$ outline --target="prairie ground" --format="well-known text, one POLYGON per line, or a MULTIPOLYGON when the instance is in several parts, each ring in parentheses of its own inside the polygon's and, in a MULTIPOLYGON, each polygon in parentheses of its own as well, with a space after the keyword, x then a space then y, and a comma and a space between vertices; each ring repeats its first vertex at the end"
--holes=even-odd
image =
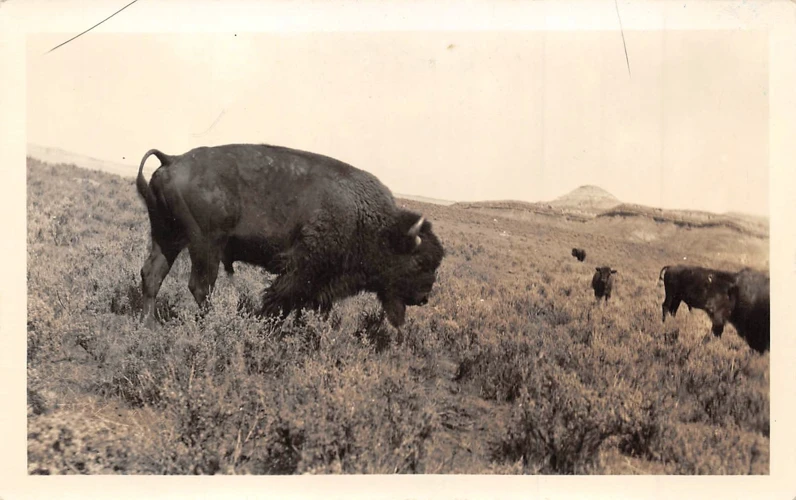
POLYGON ((768 239, 725 226, 690 228, 637 216, 571 220, 551 214, 433 205, 399 199, 399 203, 427 215, 447 252, 429 305, 409 308, 402 334, 379 322, 376 298, 363 294, 337 304, 327 322, 309 313, 302 325, 290 320, 282 326, 235 312, 240 301, 257 299, 270 276, 237 262, 234 279, 220 274, 210 313, 202 319, 187 287, 190 263, 184 252, 166 279, 157 300, 162 326, 148 331, 137 322, 141 301, 139 270, 150 248, 148 217, 131 179, 28 159, 28 471, 33 474, 111 473, 128 474, 462 473, 479 474, 769 474, 769 356, 753 353, 728 325, 721 339, 712 338, 707 314, 682 307, 677 316, 661 323, 662 286, 657 285, 661 266, 683 262, 733 270, 746 266, 768 267, 768 239), (589 284, 595 267, 605 264, 619 270, 610 302, 596 304, 589 284), (585 247, 588 257, 582 264, 569 255, 572 247, 585 247))

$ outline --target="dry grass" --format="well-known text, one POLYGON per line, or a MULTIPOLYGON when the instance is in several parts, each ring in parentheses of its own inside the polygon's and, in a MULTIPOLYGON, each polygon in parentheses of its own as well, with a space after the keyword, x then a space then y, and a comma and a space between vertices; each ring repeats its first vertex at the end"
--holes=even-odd
POLYGON ((253 267, 238 265, 234 280, 220 275, 210 314, 202 320, 187 288, 189 260, 181 255, 159 294, 158 311, 165 324, 154 332, 141 328, 136 320, 141 304, 139 270, 149 250, 148 220, 131 180, 65 165, 52 166, 28 160, 28 280, 29 472, 34 473, 276 474, 315 473, 454 473, 767 474, 769 469, 769 357, 752 353, 729 326, 721 340, 709 338, 709 321, 702 311, 682 311, 675 320, 659 321, 663 290, 656 285, 661 266, 683 261, 735 270, 745 265, 765 266, 768 241, 722 227, 690 229, 640 218, 597 218, 585 223, 531 213, 519 221, 470 210, 400 201, 428 216, 447 249, 433 298, 426 307, 410 308, 401 344, 389 326, 377 324, 378 308, 374 297, 362 295, 338 304, 327 322, 309 314, 305 324, 278 326, 235 313, 238 300, 255 298, 270 278, 253 267), (589 285, 595 265, 610 265, 620 271, 610 303, 596 306, 589 285), (573 245, 586 248, 588 259, 580 264, 568 254, 573 245))

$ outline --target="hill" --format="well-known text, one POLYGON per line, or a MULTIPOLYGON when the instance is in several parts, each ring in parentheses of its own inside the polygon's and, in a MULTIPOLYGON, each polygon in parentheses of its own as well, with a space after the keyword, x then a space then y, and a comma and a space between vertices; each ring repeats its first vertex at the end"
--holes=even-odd
POLYGON ((606 210, 615 207, 621 203, 618 199, 608 192, 600 187, 589 185, 578 187, 578 188, 549 202, 552 207, 564 210, 578 210, 587 213, 594 213, 606 210))
POLYGON ((576 189, 551 201, 545 202, 530 202, 510 200, 481 201, 477 202, 462 202, 456 203, 457 208, 482 210, 491 213, 504 210, 507 215, 517 217, 523 212, 530 212, 543 215, 562 215, 571 220, 587 221, 601 212, 619 205, 621 202, 602 188, 586 185, 576 189))
POLYGON ((489 215, 521 220, 528 220, 539 215, 562 218, 566 220, 587 223, 598 218, 612 218, 624 220, 630 218, 643 219, 660 224, 670 224, 685 228, 710 227, 722 227, 749 236, 760 238, 769 238, 769 221, 767 217, 756 216, 734 212, 718 214, 703 211, 664 209, 624 203, 602 188, 587 185, 578 188, 554 200, 547 202, 498 201, 462 202, 453 204, 456 208, 476 211, 489 215))
POLYGON ((457 206, 461 208, 483 208, 513 210, 526 210, 544 214, 564 214, 574 216, 580 216, 581 219, 586 220, 607 209, 612 208, 622 203, 615 197, 600 187, 586 185, 576 189, 551 201, 543 202, 531 202, 508 200, 469 202, 460 202, 457 206))

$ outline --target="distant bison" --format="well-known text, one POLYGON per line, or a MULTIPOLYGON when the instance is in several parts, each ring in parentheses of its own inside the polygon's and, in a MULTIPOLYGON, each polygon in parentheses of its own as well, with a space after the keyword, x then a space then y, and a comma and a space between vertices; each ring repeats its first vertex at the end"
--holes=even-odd
POLYGON ((729 290, 729 297, 732 304, 732 312, 730 316, 730 321, 738 333, 747 343, 749 347, 762 354, 770 348, 770 281, 769 277, 755 270, 745 268, 736 274, 733 282, 729 290))
POLYGON ((220 261, 231 274, 235 260, 257 265, 278 276, 264 292, 259 315, 286 317, 291 311, 309 307, 328 314, 334 302, 362 291, 375 292, 390 323, 397 328, 404 323, 406 306, 423 305, 429 298, 444 251, 429 222, 420 215, 397 207, 390 191, 375 176, 333 158, 289 148, 266 145, 229 145, 197 148, 176 157, 152 149, 142 157, 136 187, 147 205, 151 227, 152 249, 141 270, 144 304, 142 317, 149 326, 154 322, 155 298, 176 257, 187 246, 192 264, 189 288, 203 312, 217 276, 220 261), (162 162, 147 184, 142 172, 146 160, 152 154, 162 162))
POLYGON ((662 322, 665 322, 667 313, 674 317, 681 302, 685 302, 689 309, 695 308, 705 311, 711 319, 713 335, 720 337, 732 311, 732 303, 730 299, 729 292, 735 277, 733 273, 696 266, 676 265, 678 266, 664 266, 659 275, 659 282, 663 281, 665 289, 665 297, 662 307, 662 322))
POLYGON ((614 281, 614 277, 618 270, 611 269, 608 265, 603 267, 597 267, 592 279, 592 286, 596 300, 599 301, 602 297, 606 302, 611 296, 614 281))
POLYGON ((584 249, 574 248, 573 247, 571 254, 573 256, 577 258, 580 262, 584 261, 586 257, 586 253, 584 249))

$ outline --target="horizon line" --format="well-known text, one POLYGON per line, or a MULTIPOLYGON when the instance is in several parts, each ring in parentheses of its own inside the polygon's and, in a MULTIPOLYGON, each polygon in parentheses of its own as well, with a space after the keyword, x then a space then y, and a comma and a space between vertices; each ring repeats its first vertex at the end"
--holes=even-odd
MULTIPOLYGON (((590 187, 599 189, 618 203, 613 208, 623 205, 639 206, 657 210, 698 212, 707 214, 726 215, 738 214, 739 215, 763 218, 770 221, 770 214, 747 212, 736 210, 729 210, 722 212, 715 212, 708 210, 692 208, 667 208, 624 201, 620 199, 603 187, 593 184, 583 184, 555 198, 548 200, 540 200, 492 199, 460 200, 453 200, 431 196, 392 192, 395 198, 431 203, 446 206, 461 203, 505 203, 510 202, 542 205, 543 204, 554 203, 581 189, 590 187)), ((84 158, 92 161, 120 167, 130 167, 130 176, 136 176, 138 166, 134 163, 127 163, 115 160, 109 160, 74 151, 64 149, 60 147, 40 144, 33 142, 26 142, 26 156, 48 163, 53 162, 31 155, 31 147, 54 150, 71 155, 84 158)), ((77 167, 92 170, 97 170, 112 174, 123 176, 122 174, 110 169, 92 168, 73 163, 77 167)))

